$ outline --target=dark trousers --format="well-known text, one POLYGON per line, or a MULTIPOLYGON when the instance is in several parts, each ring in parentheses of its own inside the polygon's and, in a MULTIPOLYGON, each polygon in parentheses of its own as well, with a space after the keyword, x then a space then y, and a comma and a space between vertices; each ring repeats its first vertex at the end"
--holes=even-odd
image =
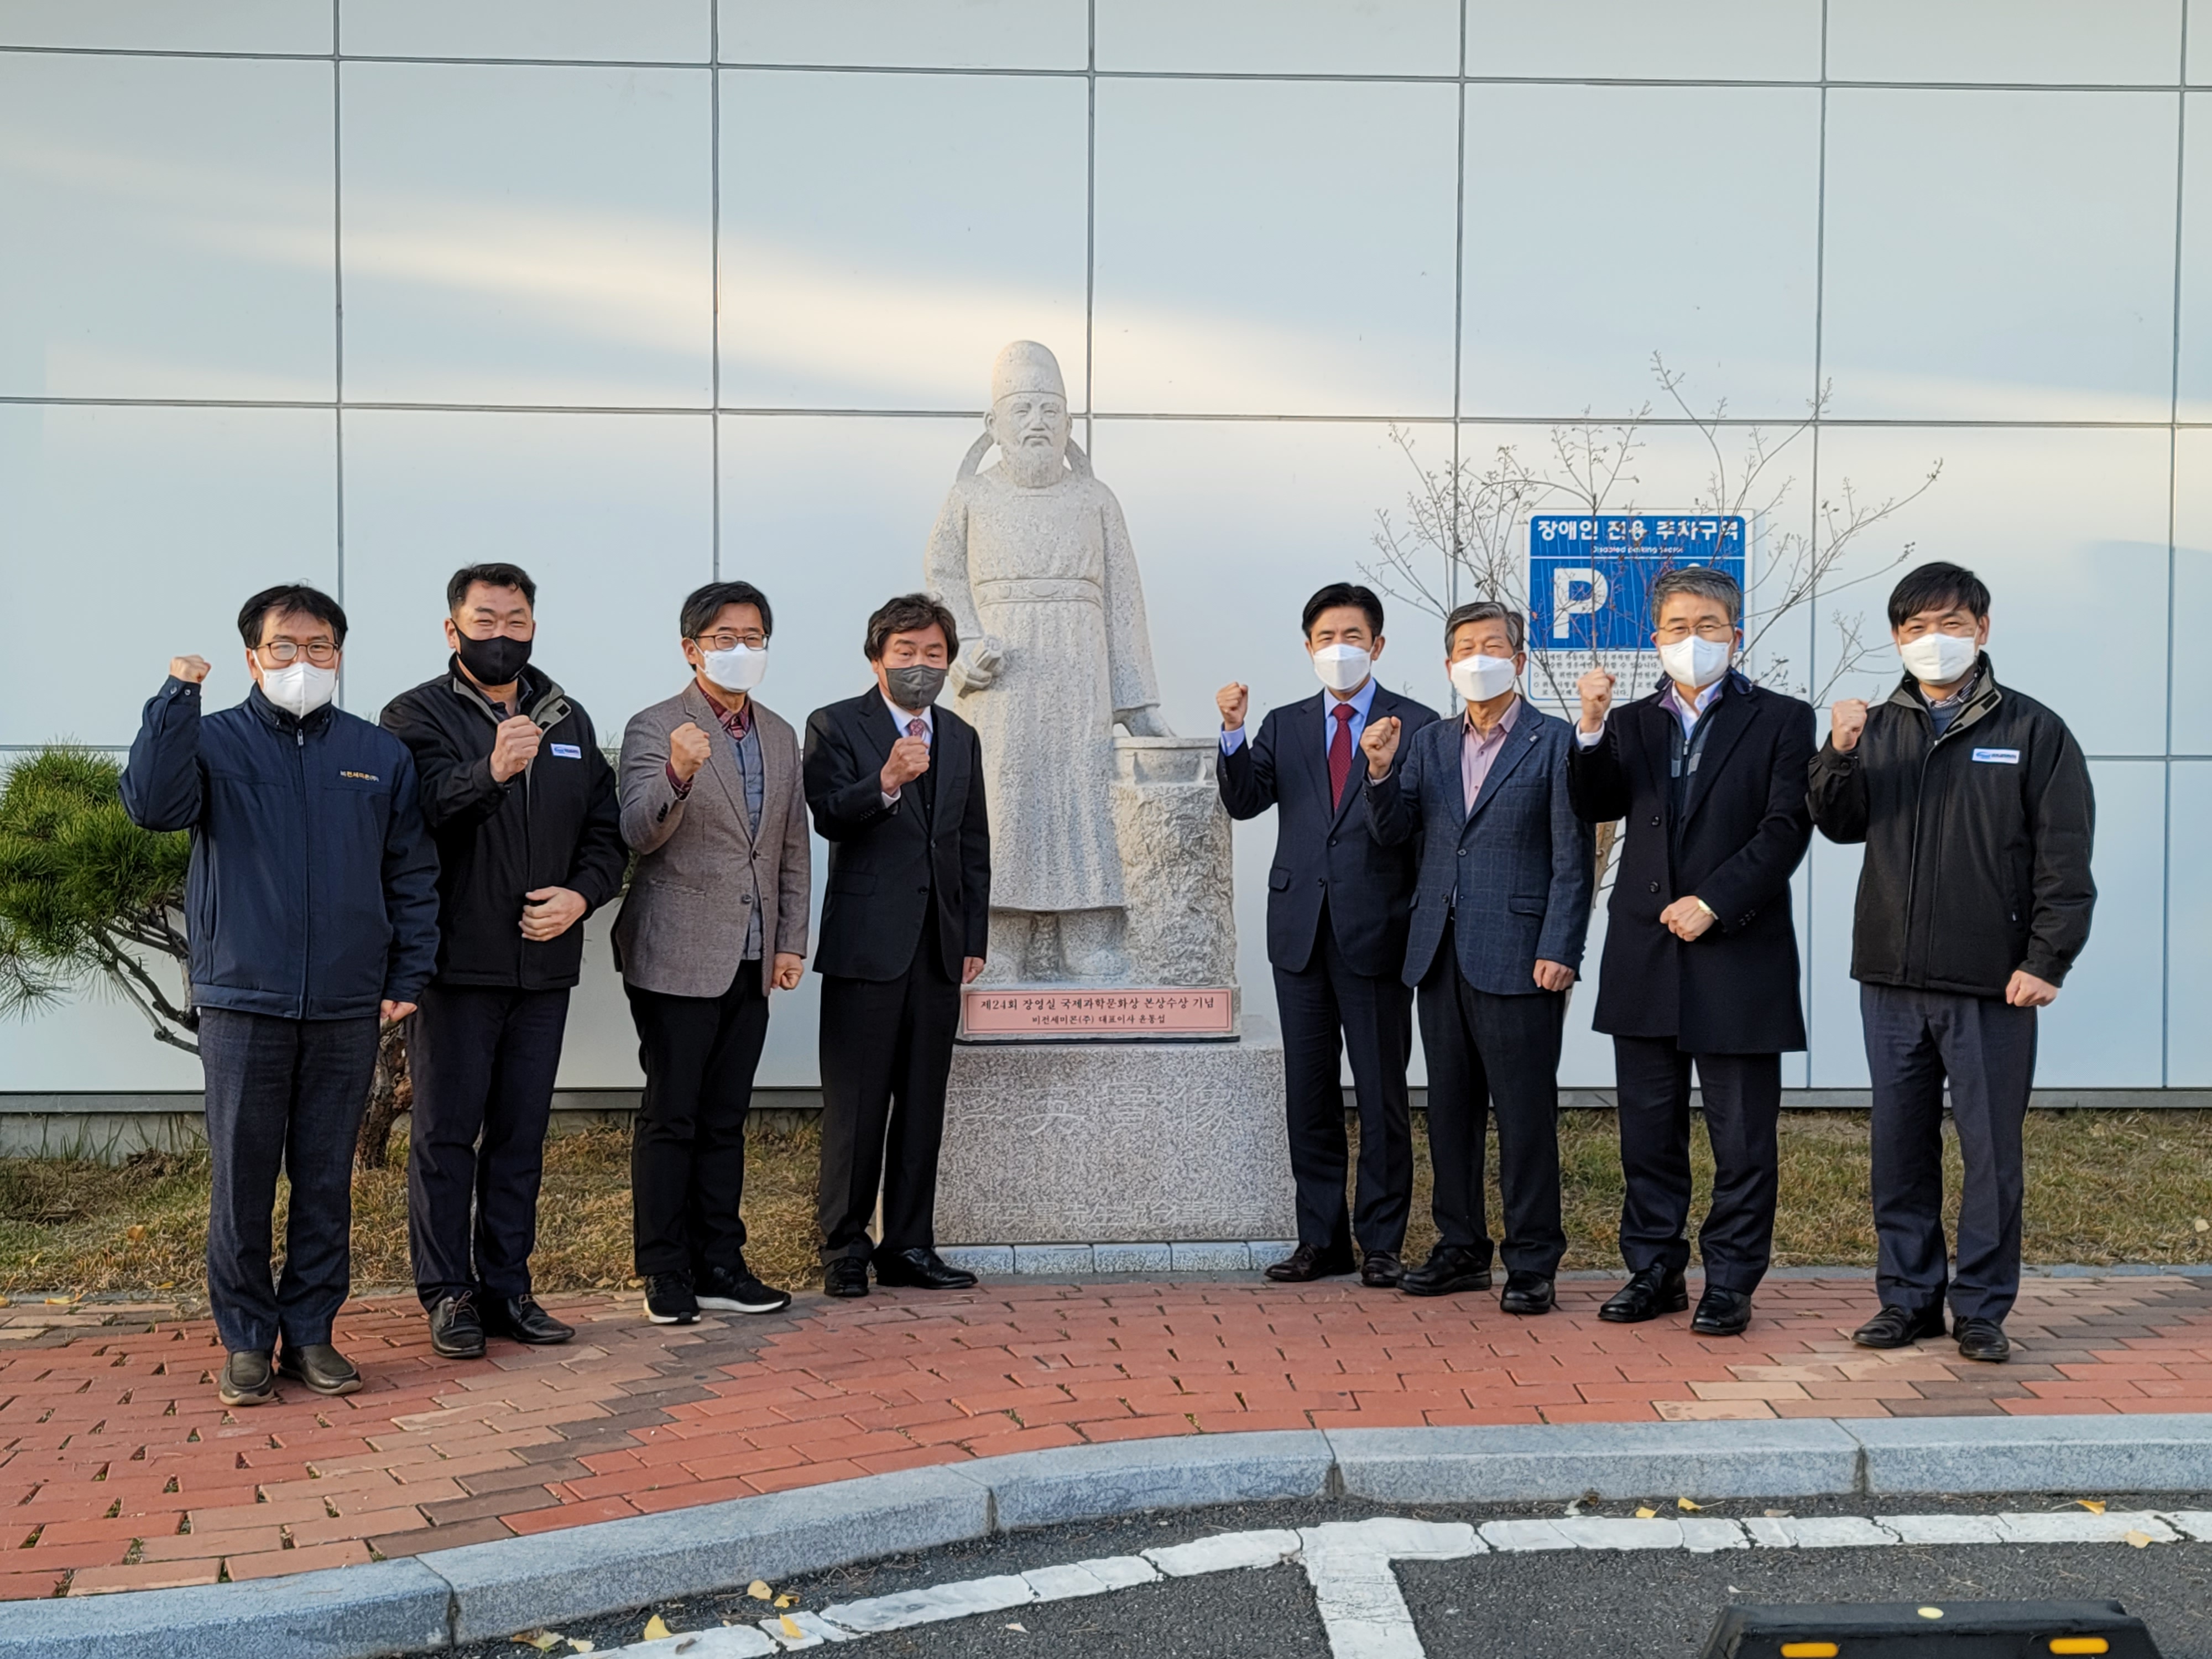
POLYGON ((765 1040, 769 1008, 758 961, 746 961, 720 997, 680 997, 627 986, 646 1079, 632 1144, 635 1269, 642 1276, 738 1265, 747 1234, 741 1213, 745 1153, 744 1135, 755 1074, 765 1040))
POLYGON ((213 1177, 207 1260, 211 1310, 227 1352, 271 1351, 279 1334, 290 1350, 330 1341, 333 1320, 349 1290, 352 1166, 356 1138, 375 1064, 379 1025, 375 1017, 308 1021, 204 1007, 198 1033, 213 1177), (272 1212, 280 1169, 290 1180, 283 1279, 272 1284, 272 1212))
POLYGON ((882 1250, 934 1248, 933 1213, 947 1080, 958 1019, 959 989, 942 963, 933 921, 926 923, 913 960, 903 976, 883 982, 824 975, 821 1003, 820 1060, 823 1109, 818 1214, 824 1260, 871 1255, 868 1233, 880 1184, 883 1204, 882 1250))
POLYGON ((567 988, 536 990, 433 987, 423 993, 408 1030, 408 1054, 413 1095, 408 1176, 410 1257, 418 1296, 427 1308, 446 1296, 474 1291, 501 1299, 528 1295, 545 1136, 569 1000, 567 988))
POLYGON ((1656 1267, 1680 1273, 1690 1261, 1686 1227, 1692 1197, 1690 1109, 1692 1064, 1694 1060, 1716 1170, 1711 1202, 1698 1235, 1707 1285, 1748 1294, 1756 1289, 1770 1263, 1778 1176, 1777 1136, 1781 1083, 1780 1054, 1694 1055, 1679 1048, 1674 1038, 1614 1037, 1620 1155, 1626 1185, 1620 1240, 1623 1259, 1632 1273, 1656 1267))
POLYGON ((1954 1317, 2006 1318, 2018 1290, 2024 1188, 2023 1123, 2033 1082, 2037 1037, 2036 1012, 1991 998, 1862 984, 1862 1015, 1872 1085, 1872 1188, 1878 1244, 1877 1287, 1882 1304, 1920 1310, 1939 1306, 1948 1294, 1954 1317), (1942 1125, 1946 1079, 1965 1169, 1954 1275, 1949 1273, 1942 1220, 1942 1125))
POLYGON ((1288 1146, 1296 1187, 1298 1239, 1337 1259, 1348 1259, 1355 1235, 1363 1251, 1397 1254, 1402 1248, 1410 1205, 1413 1165, 1407 1071, 1413 1017, 1412 993, 1398 978, 1358 975, 1343 958, 1324 908, 1312 958, 1303 971, 1273 970, 1285 1048, 1288 1146), (1361 1129, 1356 1215, 1347 1210, 1346 1193, 1348 1153, 1341 1086, 1341 1058, 1349 1048, 1361 1129))
POLYGON ((1428 1130, 1434 1176, 1433 1214, 1441 1243, 1470 1250, 1487 1264, 1492 1248, 1484 1211, 1486 1115, 1494 1113, 1498 1133, 1504 1234, 1498 1253, 1508 1272, 1553 1277, 1565 1252, 1557 1124, 1557 1081, 1565 1002, 1561 994, 1494 994, 1469 986, 1457 964, 1454 926, 1447 924, 1430 973, 1419 987, 1419 1016, 1428 1068, 1428 1130))

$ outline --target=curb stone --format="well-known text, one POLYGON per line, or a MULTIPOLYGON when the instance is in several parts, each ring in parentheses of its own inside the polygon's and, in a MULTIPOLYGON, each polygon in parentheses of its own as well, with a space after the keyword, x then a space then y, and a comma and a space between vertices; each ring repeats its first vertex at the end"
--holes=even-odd
POLYGON ((2033 1491, 2194 1492, 2212 1489, 2212 1413, 2118 1417, 1823 1419, 1262 1431, 1067 1447, 892 1474, 434 1552, 401 1560, 233 1584, 9 1603, 0 1624, 0 1659, 100 1659, 160 1632, 161 1659, 361 1659, 432 1652, 555 1620, 594 1616, 765 1577, 771 1580, 1019 1529, 1139 1512, 1344 1494, 1407 1504, 1566 1500, 1594 1489, 1607 1496, 1774 1497, 2033 1491))

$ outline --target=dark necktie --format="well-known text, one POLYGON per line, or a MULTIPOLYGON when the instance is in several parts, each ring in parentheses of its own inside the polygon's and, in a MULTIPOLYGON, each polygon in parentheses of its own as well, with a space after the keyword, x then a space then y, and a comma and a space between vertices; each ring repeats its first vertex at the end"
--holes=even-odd
MULTIPOLYGON (((933 817, 933 767, 928 771, 925 771, 919 781, 919 791, 925 813, 933 817)), ((908 737, 927 738, 928 725, 918 716, 910 718, 905 731, 908 737)))
POLYGON ((1331 711, 1336 724, 1328 750, 1328 763, 1333 808, 1339 806, 1352 769, 1352 744, 1350 734, 1350 723, 1357 710, 1347 702, 1339 702, 1331 711))

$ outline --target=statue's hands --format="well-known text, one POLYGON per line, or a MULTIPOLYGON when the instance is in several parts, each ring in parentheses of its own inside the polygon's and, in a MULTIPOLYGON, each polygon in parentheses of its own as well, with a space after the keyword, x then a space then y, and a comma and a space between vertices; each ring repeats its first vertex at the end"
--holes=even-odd
POLYGON ((981 690, 992 685, 1006 665, 1005 643, 995 635, 983 634, 964 646, 959 658, 959 678, 963 690, 981 690))
POLYGON ((1115 719, 1133 737, 1170 738, 1176 736, 1160 716, 1155 706, 1146 706, 1136 708, 1116 711, 1115 719))

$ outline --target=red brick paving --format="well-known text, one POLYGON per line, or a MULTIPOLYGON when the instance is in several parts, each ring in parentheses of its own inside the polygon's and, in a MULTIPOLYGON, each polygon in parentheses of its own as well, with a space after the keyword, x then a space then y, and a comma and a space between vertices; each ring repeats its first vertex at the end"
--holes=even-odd
POLYGON ((581 1331, 568 1347, 532 1350, 500 1342, 483 1364, 437 1360, 411 1297, 349 1304, 337 1336, 369 1380, 363 1393, 332 1401, 288 1385, 280 1404, 228 1413, 212 1392, 221 1354, 210 1324, 159 1304, 0 1307, 0 1600, 199 1583, 331 1566, 970 1457, 1089 1442, 1272 1428, 1766 1418, 2212 1411, 2212 1284, 2180 1278, 2031 1279, 2009 1325, 2016 1357, 2002 1368, 1961 1363, 1948 1342, 1886 1354, 1853 1348, 1847 1334, 1874 1306, 1866 1279, 1770 1280, 1746 1339, 1698 1340, 1680 1315, 1634 1328, 1595 1320, 1607 1282, 1563 1281, 1560 1313, 1532 1321, 1504 1316, 1488 1295, 1419 1301, 1340 1281, 1300 1288, 1238 1284, 991 1285, 972 1293, 880 1292, 857 1304, 810 1299, 775 1319, 708 1316, 689 1329, 646 1325, 629 1296, 552 1299, 581 1331))

